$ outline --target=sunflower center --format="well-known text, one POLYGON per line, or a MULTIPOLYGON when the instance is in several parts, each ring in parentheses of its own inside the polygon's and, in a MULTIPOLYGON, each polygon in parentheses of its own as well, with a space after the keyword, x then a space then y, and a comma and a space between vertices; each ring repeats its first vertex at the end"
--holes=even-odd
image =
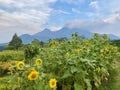
POLYGON ((41 64, 41 61, 37 61, 38 64, 41 64))
POLYGON ((54 85, 55 85, 55 84, 54 80, 51 84, 54 85))
POLYGON ((32 78, 36 78, 36 74, 32 74, 31 77, 32 78))
POLYGON ((19 67, 22 68, 25 66, 22 64, 20 64, 19 67))

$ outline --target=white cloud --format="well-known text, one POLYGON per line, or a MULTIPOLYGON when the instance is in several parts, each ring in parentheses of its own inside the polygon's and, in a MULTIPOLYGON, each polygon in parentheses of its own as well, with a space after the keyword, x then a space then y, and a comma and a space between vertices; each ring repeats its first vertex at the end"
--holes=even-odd
POLYGON ((42 29, 44 24, 48 22, 50 14, 52 10, 49 6, 50 3, 53 3, 57 0, 0 0, 0 27, 5 29, 6 30, 7 30, 9 26, 10 27, 17 32, 19 32, 18 29, 18 27, 21 28, 21 34, 25 32, 26 31, 28 33, 34 33, 41 30, 42 29), (4 9, 1 8, 5 7, 4 8, 4 9))
POLYGON ((54 26, 50 27, 51 32, 52 31, 56 31, 61 29, 63 27, 59 26, 54 26))
POLYGON ((102 34, 106 34, 104 33, 109 34, 113 34, 120 37, 120 31, 119 33, 120 25, 120 14, 115 15, 117 16, 113 15, 111 15, 103 19, 99 19, 89 20, 79 20, 77 19, 70 22, 65 25, 66 27, 71 28, 78 28, 83 30, 87 30, 93 32, 101 33, 102 34))
POLYGON ((6 42, 10 41, 11 38, 14 33, 17 33, 19 35, 25 33, 27 33, 32 34, 42 30, 43 29, 45 24, 49 21, 49 17, 51 13, 53 10, 49 5, 52 3, 54 3, 58 0, 0 0, 0 34, 1 38, 5 38, 4 39, 0 39, 0 42, 6 42))
POLYGON ((72 12, 79 14, 81 13, 79 9, 73 8, 72 7, 72 12))
POLYGON ((92 1, 92 3, 91 1, 89 5, 95 9, 97 9, 98 11, 99 7, 99 2, 97 1, 92 1))
POLYGON ((120 22, 120 12, 117 12, 111 15, 105 19, 104 20, 105 22, 113 24, 112 23, 114 24, 116 22, 120 22))
POLYGON ((56 12, 64 14, 70 14, 72 13, 64 11, 62 10, 56 10, 56 12))
POLYGON ((61 2, 65 2, 69 4, 79 4, 84 2, 86 0, 60 0, 61 2))

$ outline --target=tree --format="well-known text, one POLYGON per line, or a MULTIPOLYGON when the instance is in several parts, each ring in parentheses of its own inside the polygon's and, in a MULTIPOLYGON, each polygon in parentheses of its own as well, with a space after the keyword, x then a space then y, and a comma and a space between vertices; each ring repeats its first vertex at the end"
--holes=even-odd
POLYGON ((34 39, 31 43, 33 44, 40 45, 40 41, 38 39, 34 39))
POLYGON ((44 47, 44 42, 42 41, 37 40, 39 39, 35 39, 30 43, 38 46, 44 47))
POLYGON ((11 41, 9 42, 8 47, 10 49, 17 49, 22 46, 22 41, 20 37, 18 37, 16 33, 13 35, 13 36, 11 41))

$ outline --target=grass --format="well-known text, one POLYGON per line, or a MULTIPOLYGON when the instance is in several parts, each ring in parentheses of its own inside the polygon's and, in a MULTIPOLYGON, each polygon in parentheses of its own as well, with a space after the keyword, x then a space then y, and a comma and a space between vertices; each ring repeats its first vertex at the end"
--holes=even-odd
POLYGON ((14 60, 19 61, 24 59, 24 52, 22 51, 9 50, 5 50, 1 52, 0 53, 0 61, 5 62, 9 60, 14 60))
POLYGON ((97 90, 120 90, 120 55, 119 53, 119 58, 114 61, 113 66, 114 67, 112 71, 110 71, 110 77, 108 81, 109 82, 105 82, 104 85, 100 86, 101 87, 97 90))
POLYGON ((115 65, 115 69, 116 73, 114 77, 113 78, 114 82, 113 83, 113 89, 111 90, 120 90, 120 57, 116 60, 115 65))

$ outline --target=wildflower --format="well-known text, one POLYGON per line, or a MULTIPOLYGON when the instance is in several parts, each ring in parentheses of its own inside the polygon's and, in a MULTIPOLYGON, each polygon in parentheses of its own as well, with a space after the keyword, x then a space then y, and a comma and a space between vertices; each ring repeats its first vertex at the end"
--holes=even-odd
POLYGON ((68 52, 64 55, 68 57, 70 56, 70 53, 68 52))
POLYGON ((38 72, 34 70, 33 72, 32 70, 28 76, 28 79, 31 80, 37 80, 39 75, 39 73, 38 72))
POLYGON ((54 77, 54 79, 50 79, 49 84, 51 89, 52 88, 56 88, 57 84, 56 85, 57 81, 54 77))
POLYGON ((42 59, 36 59, 36 65, 41 65, 42 63, 42 59))
POLYGON ((25 68, 25 63, 22 61, 21 61, 17 63, 16 66, 18 70, 23 70, 24 66, 25 68))
POLYGON ((96 67, 96 71, 99 73, 101 69, 99 66, 97 69, 96 67))

